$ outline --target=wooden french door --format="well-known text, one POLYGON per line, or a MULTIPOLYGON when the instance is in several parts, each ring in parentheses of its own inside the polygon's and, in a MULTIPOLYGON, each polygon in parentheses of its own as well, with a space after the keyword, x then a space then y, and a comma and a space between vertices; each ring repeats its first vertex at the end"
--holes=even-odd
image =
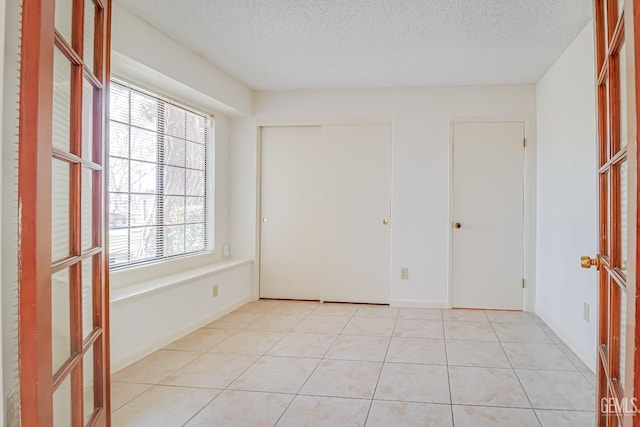
POLYGON ((634 347, 635 333, 635 320, 629 318, 628 313, 634 313, 633 306, 636 294, 635 267, 633 254, 629 254, 629 248, 635 247, 628 242, 629 230, 635 230, 636 215, 634 211, 629 222, 629 206, 635 206, 637 154, 637 134, 635 122, 635 98, 633 89, 636 80, 635 73, 634 35, 634 1, 614 0, 594 0, 597 93, 599 225, 599 256, 595 259, 583 258, 583 266, 599 265, 599 316, 597 382, 597 426, 609 426, 636 425, 640 422, 635 412, 633 364, 637 357, 634 347))
POLYGON ((105 426, 110 424, 107 261, 105 245, 105 146, 110 40, 110 0, 23 0, 22 12, 20 90, 18 186, 20 207, 19 220, 19 347, 21 422, 23 426, 105 426))

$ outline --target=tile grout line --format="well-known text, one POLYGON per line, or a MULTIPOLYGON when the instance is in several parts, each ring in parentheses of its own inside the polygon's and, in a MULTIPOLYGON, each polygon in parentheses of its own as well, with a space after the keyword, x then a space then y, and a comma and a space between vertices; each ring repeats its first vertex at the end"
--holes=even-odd
MULTIPOLYGON (((256 360, 244 369, 241 373, 236 376, 212 399, 204 406, 191 417, 183 426, 187 424, 192 420, 200 413, 209 405, 221 395, 227 391, 243 391, 239 390, 229 389, 229 388, 234 382, 248 371, 252 367, 265 356, 268 351, 269 351, 283 339, 288 334, 286 333, 267 349, 263 354, 259 355, 251 354, 251 356, 258 356, 256 360)), ((231 334, 229 338, 235 335, 241 331, 253 331, 247 328, 247 326, 262 317, 266 314, 272 312, 275 307, 274 307, 269 310, 263 313, 255 319, 243 327, 235 331, 235 333, 231 334)), ((221 353, 224 354, 243 354, 241 353, 221 353)), ((275 332, 273 331, 261 331, 257 330, 260 332, 275 332)), ((218 344, 214 346, 210 348, 215 348, 218 344)))
POLYGON ((452 427, 455 427, 455 420, 453 410, 453 401, 452 396, 450 375, 449 370, 449 366, 447 345, 447 341, 445 329, 444 324, 445 326, 444 319, 444 313, 445 312, 441 311, 442 323, 442 328, 443 340, 445 355, 445 360, 449 393, 449 397, 450 399, 449 403, 450 409, 451 422, 452 427))
POLYGON ((587 375, 588 373, 596 375, 591 370, 587 371, 582 370, 580 366, 574 362, 572 358, 563 350, 561 346, 565 346, 570 353, 575 357, 585 366, 589 368, 573 351, 562 339, 558 337, 548 325, 541 319, 536 324, 545 334, 569 362, 576 368, 576 372, 579 372, 587 381, 591 386, 595 388, 596 386, 592 384, 587 375), (551 334, 555 335, 560 342, 556 342, 551 334))
POLYGON ((366 425, 368 421, 375 397, 379 384, 382 373, 385 367, 386 361, 391 343, 393 338, 397 322, 399 318, 400 310, 398 308, 398 313, 394 318, 394 322, 389 339, 383 360, 381 365, 376 384, 373 390, 373 393, 370 400, 369 408, 367 412, 363 426, 367 426, 366 425))
MULTIPOLYGON (((579 372, 582 373, 581 369, 580 368, 565 352, 561 349, 560 344, 553 342, 554 346, 570 364, 572 366, 575 368, 575 372, 579 372)), ((567 344, 563 344, 561 345, 565 345, 567 344)))
MULTIPOLYGON (((229 390, 228 387, 242 375, 260 359, 259 357, 237 376, 232 380, 222 389, 220 389, 219 393, 191 416, 183 425, 183 427, 193 420, 199 414, 214 401, 225 392, 229 390)), ((240 331, 245 329, 251 322, 248 323, 248 324, 241 328, 232 332, 228 338, 210 348, 212 349, 223 342, 235 335, 240 331)), ((272 310, 271 309, 259 315, 255 320, 256 320, 272 310)))
MULTIPOLYGON (((255 356, 259 356, 257 359, 238 375, 225 387, 224 391, 238 391, 233 389, 228 388, 243 375, 252 367, 254 366, 261 360, 266 356, 268 356, 268 352, 272 350, 276 346, 291 332, 291 330, 287 331, 267 331, 255 330, 259 332, 264 332, 275 333, 280 332, 284 335, 281 337, 268 348, 266 349, 264 353, 255 356)), ((294 328, 305 319, 308 315, 307 313, 303 318, 294 328)))
MULTIPOLYGON (((368 398, 343 397, 337 396, 307 395, 300 393, 309 380, 314 374, 321 363, 325 360, 350 360, 348 359, 327 359, 328 354, 342 336, 381 337, 385 337, 380 335, 354 335, 344 334, 345 330, 351 321, 356 317, 365 319, 369 317, 376 318, 385 318, 384 316, 357 316, 360 307, 347 316, 335 316, 338 317, 343 317, 347 320, 340 330, 334 337, 313 369, 296 393, 268 392, 256 390, 239 390, 229 389, 229 386, 245 373, 259 361, 268 356, 273 357, 309 359, 318 359, 314 357, 306 357, 297 355, 293 356, 271 356, 267 354, 286 337, 290 334, 296 332, 295 329, 317 311, 317 307, 309 313, 304 314, 295 326, 288 326, 286 331, 269 331, 246 329, 249 325, 265 315, 273 312, 278 309, 276 305, 263 312, 259 313, 258 317, 251 321, 241 328, 228 330, 223 328, 206 328, 209 329, 218 329, 227 330, 230 334, 221 341, 203 351, 199 350, 194 351, 186 349, 158 349, 174 352, 184 352, 196 354, 196 358, 168 375, 167 377, 173 375, 199 358, 207 354, 242 354, 240 353, 219 353, 211 350, 242 331, 269 332, 282 332, 283 336, 273 343, 263 354, 255 355, 251 355, 257 358, 245 369, 231 380, 224 388, 161 384, 157 382, 151 383, 140 383, 124 381, 119 381, 126 384, 140 384, 148 387, 145 391, 129 399, 118 408, 114 413, 125 407, 145 393, 154 387, 195 388, 195 389, 214 390, 218 392, 214 397, 209 400, 186 421, 185 425, 193 421, 198 415, 221 395, 227 391, 237 391, 262 394, 269 393, 292 396, 291 399, 276 421, 274 425, 280 422, 298 396, 315 396, 327 398, 334 398, 358 400, 364 401, 369 399, 369 406, 365 420, 365 425, 369 418, 371 410, 375 399, 375 394, 378 388, 384 368, 387 363, 391 342, 394 338, 394 334, 398 326, 397 324, 402 310, 400 308, 394 317, 386 317, 394 319, 394 321, 388 341, 386 349, 372 397, 368 398)), ((538 409, 542 411, 552 410, 571 413, 590 412, 588 411, 573 409, 533 408, 529 395, 522 384, 514 366, 505 349, 505 344, 509 342, 498 339, 495 327, 497 323, 521 323, 519 322, 493 322, 485 312, 485 317, 488 321, 493 332, 495 334, 500 347, 504 353, 508 362, 528 400, 530 407, 520 409, 529 409, 533 410, 537 420, 541 422, 538 416, 538 409)), ((447 373, 449 385, 450 409, 452 423, 455 425, 455 420, 453 417, 453 406, 467 406, 476 407, 516 409, 515 407, 508 406, 475 404, 461 405, 453 404, 449 368, 448 351, 444 320, 444 310, 440 310, 440 315, 442 324, 443 342, 445 354, 445 365, 447 369, 447 373)), ((583 378, 591 384, 586 375, 560 347, 563 343, 556 342, 540 324, 536 322, 534 323, 540 328, 557 350, 561 352, 564 356, 576 370, 571 372, 579 372, 583 378)), ((546 371, 550 372, 567 371, 564 370, 525 368, 524 370, 546 371)), ((381 401, 413 403, 411 401, 398 399, 378 399, 381 401)), ((330 335, 323 332, 306 332, 302 331, 301 334, 315 334, 330 335)), ((408 364, 427 365, 434 365, 429 363, 422 363, 404 362, 408 364)), ((428 338, 420 337, 406 337, 418 340, 425 340, 428 338)), ((367 362, 360 360, 352 360, 355 362, 367 362)), ((414 319, 417 320, 433 320, 431 319, 414 319)), ((295 313, 287 313, 283 312, 282 314, 297 314, 295 313)), ((428 402, 413 402, 414 403, 430 403, 428 402)), ((442 403, 431 403, 439 405, 442 403)))
POLYGON ((147 388, 138 394, 137 394, 128 400, 124 403, 118 408, 114 410, 112 410, 112 414, 113 414, 126 406, 134 400, 141 396, 143 394, 150 390, 155 385, 151 384, 133 383, 127 383, 130 384, 138 384, 148 386, 147 388))
POLYGON ((502 341, 496 331, 492 322, 489 319, 489 323, 497 339, 499 344, 503 351, 510 366, 520 386, 530 405, 530 408, 539 424, 542 425, 542 423, 538 416, 538 415, 534 408, 529 395, 523 385, 521 380, 518 375, 508 354, 505 349, 502 341))
MULTIPOLYGON (((265 354, 252 356, 260 356, 223 388, 199 387, 195 387, 168 385, 160 383, 165 379, 168 378, 206 354, 215 353, 208 351, 223 343, 241 331, 249 330, 247 326, 268 313, 272 312, 275 307, 266 311, 259 313, 259 316, 249 322, 244 326, 238 329, 225 329, 232 332, 225 339, 203 351, 171 350, 163 348, 157 350, 153 354, 159 351, 184 352, 198 354, 195 358, 184 365, 171 371, 171 372, 157 381, 152 383, 139 383, 150 386, 145 391, 130 399, 116 410, 111 413, 117 412, 154 387, 171 387, 194 388, 212 390, 218 390, 219 392, 193 415, 188 419, 184 425, 192 420, 198 414, 224 392, 230 390, 228 387, 249 369, 257 363, 265 354)), ((287 335, 285 334, 268 349, 267 352, 283 339, 287 335)), ((310 313, 303 316, 302 322, 310 313)), ((205 328, 207 329, 223 329, 225 328, 205 328)), ((240 353, 225 353, 228 354, 242 354, 240 353)), ((173 342, 177 341, 185 337, 181 337, 173 342)), ((250 312, 240 312, 243 313, 252 313, 250 312)), ((272 331, 262 331, 265 332, 274 332, 272 331)), ((205 329, 204 327, 198 329, 205 329)))
POLYGON ((580 359, 579 358, 567 344, 563 343, 561 344, 559 343, 555 345, 558 347, 558 348, 569 361, 575 366, 577 371, 581 373, 586 377, 585 373, 590 373, 595 375, 595 372, 591 371, 589 367, 580 359), (566 352, 562 350, 561 346, 563 345, 568 348, 566 349, 574 356, 572 357, 578 358, 579 362, 583 365, 588 369, 590 370, 587 371, 583 370, 578 364, 574 363, 573 358, 566 354, 566 352))
POLYGON ((348 320, 336 336, 333 342, 327 349, 322 357, 307 378, 299 388, 287 406, 282 412, 276 421, 273 425, 274 427, 277 425, 299 395, 302 390, 312 376, 325 358, 326 354, 328 353, 344 330, 354 316, 357 311, 357 308, 348 318, 348 320))
POLYGON ((540 323, 536 322, 536 324, 550 340, 554 345, 562 354, 569 362, 570 364, 576 368, 576 371, 582 373, 580 367, 564 352, 560 346, 562 345, 566 346, 568 350, 575 354, 562 339, 561 340, 550 327, 549 327, 542 319, 540 323), (556 342, 556 340, 554 340, 554 336, 557 337, 560 342, 556 342))
POLYGON ((210 400, 198 410, 189 418, 182 425, 183 427, 190 423, 193 419, 197 417, 200 413, 214 401, 223 393, 223 390, 220 390, 218 394, 217 394, 210 400))

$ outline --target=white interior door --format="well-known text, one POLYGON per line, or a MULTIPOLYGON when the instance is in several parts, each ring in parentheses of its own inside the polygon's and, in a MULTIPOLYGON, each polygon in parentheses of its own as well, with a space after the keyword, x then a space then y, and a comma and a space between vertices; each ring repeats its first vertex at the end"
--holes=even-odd
POLYGON ((389 221, 391 197, 391 127, 386 124, 368 124, 364 125, 340 125, 322 126, 322 140, 323 150, 322 209, 324 220, 324 265, 321 271, 321 281, 322 297, 324 301, 388 303, 390 296, 390 232, 391 226, 389 221))
POLYGON ((521 310, 523 305, 523 260, 524 248, 523 225, 524 159, 524 122, 461 122, 454 124, 453 153, 453 259, 452 280, 453 306, 461 308, 477 308, 521 310))
POLYGON ((276 298, 310 300, 320 300, 319 279, 317 273, 319 240, 321 236, 319 225, 319 188, 320 126, 300 126, 298 127, 263 127, 261 137, 262 144, 261 221, 260 297, 265 298, 276 298))

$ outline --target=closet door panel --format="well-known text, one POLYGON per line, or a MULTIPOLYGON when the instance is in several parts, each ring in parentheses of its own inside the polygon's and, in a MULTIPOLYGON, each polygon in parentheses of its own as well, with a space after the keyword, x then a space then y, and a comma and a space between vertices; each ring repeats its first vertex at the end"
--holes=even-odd
POLYGON ((321 299, 317 272, 320 265, 319 259, 322 233, 321 225, 322 218, 319 212, 319 205, 323 202, 318 196, 319 192, 320 126, 299 126, 295 127, 263 127, 261 131, 261 152, 262 156, 261 173, 260 294, 261 298, 316 300, 321 299))
POLYGON ((358 302, 365 303, 388 303, 390 296, 390 244, 391 160, 391 126, 386 124, 368 124, 364 125, 334 125, 322 127, 322 150, 321 209, 323 221, 323 267, 320 271, 322 295, 324 301, 358 302))

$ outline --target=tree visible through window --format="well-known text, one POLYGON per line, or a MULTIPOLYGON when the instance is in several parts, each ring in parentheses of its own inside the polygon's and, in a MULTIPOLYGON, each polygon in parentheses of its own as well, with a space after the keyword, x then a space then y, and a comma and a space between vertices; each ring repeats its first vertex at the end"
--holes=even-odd
POLYGON ((209 120, 205 114, 195 112, 133 87, 112 81, 110 96, 109 189, 109 256, 111 268, 120 268, 131 265, 200 252, 207 250, 207 214, 206 167, 209 120))

